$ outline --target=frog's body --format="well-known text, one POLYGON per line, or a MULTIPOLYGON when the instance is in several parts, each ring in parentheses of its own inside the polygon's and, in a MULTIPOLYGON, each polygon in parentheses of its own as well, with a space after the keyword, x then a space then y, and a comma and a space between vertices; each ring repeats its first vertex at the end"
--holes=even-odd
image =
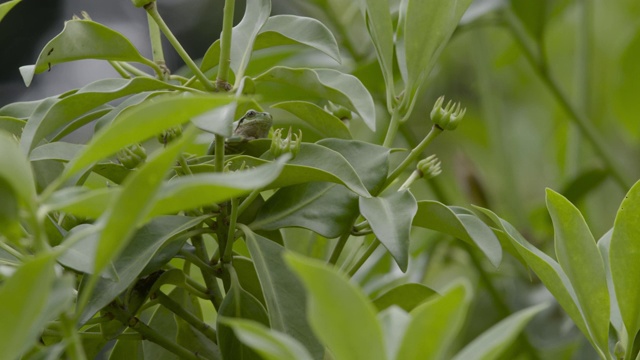
MULTIPOLYGON (((273 123, 271 114, 267 112, 258 112, 254 110, 248 110, 245 114, 238 122, 232 137, 226 139, 225 144, 225 148, 229 154, 237 151, 238 146, 236 146, 251 140, 268 137, 269 131, 273 123)), ((215 148, 215 142, 213 142, 210 147, 207 153, 210 154, 214 154, 215 148)))

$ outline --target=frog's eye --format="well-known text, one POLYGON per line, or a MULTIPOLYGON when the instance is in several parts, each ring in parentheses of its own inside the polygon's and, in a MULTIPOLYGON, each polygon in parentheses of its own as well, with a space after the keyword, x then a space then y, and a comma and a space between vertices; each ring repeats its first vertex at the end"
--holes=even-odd
POLYGON ((245 116, 250 118, 256 116, 257 114, 257 112, 253 110, 249 110, 246 114, 245 116))

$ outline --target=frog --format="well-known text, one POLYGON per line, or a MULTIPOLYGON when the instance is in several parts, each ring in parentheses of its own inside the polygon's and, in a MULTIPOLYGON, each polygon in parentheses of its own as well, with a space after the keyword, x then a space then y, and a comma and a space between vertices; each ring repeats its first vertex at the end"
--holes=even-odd
MULTIPOLYGON (((236 127, 233 132, 233 135, 225 140, 225 149, 227 153, 238 153, 238 145, 244 144, 248 141, 263 138, 267 138, 273 123, 273 119, 271 114, 267 112, 259 112, 250 108, 239 120, 236 127)), ((215 140, 210 146, 207 152, 208 156, 214 154, 215 150, 215 140)))

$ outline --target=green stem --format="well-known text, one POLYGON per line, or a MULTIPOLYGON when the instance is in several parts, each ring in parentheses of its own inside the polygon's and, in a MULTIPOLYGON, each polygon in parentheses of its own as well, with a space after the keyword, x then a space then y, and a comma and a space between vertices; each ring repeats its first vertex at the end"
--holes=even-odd
POLYGON ((341 253, 345 246, 351 234, 351 231, 346 231, 348 232, 343 233, 336 244, 328 261, 329 264, 333 264, 334 265, 336 264, 339 258, 341 253))
POLYGON ((66 314, 62 314, 61 319, 61 325, 63 333, 67 343, 67 354, 69 359, 74 360, 87 360, 85 352, 75 327, 74 320, 69 318, 66 314))
POLYGON ((349 269, 348 273, 347 273, 349 277, 352 277, 360 268, 373 253, 377 248, 380 244, 380 241, 376 238, 374 238, 371 244, 370 244, 362 255, 354 265, 349 269))
POLYGON ((20 260, 24 258, 24 255, 17 250, 13 248, 6 243, 2 241, 0 241, 0 249, 2 249, 11 255, 15 257, 20 260))
POLYGON ((154 2, 144 7, 147 12, 155 22, 181 58, 207 90, 211 91, 215 91, 215 88, 187 53, 161 17, 154 2))
POLYGON ((535 72, 552 94, 569 117, 576 125, 580 131, 591 145, 596 153, 602 160, 611 173, 614 179, 623 190, 625 191, 631 187, 631 183, 626 180, 614 157, 608 151, 603 140, 588 118, 571 104, 568 98, 559 87, 559 85, 547 70, 543 62, 537 61, 534 53, 526 44, 525 34, 516 27, 514 16, 506 16, 508 28, 513 37, 525 56, 525 57, 535 72))
POLYGON ((399 111, 399 107, 396 107, 393 112, 391 118, 383 144, 383 146, 388 147, 392 146, 397 134, 400 124, 401 117, 399 111))
POLYGON ((215 343, 217 343, 217 336, 216 331, 207 324, 181 306, 168 296, 163 293, 159 291, 154 294, 159 299, 159 303, 184 320, 207 337, 208 338, 215 343))
POLYGON ((238 207, 238 215, 242 214, 251 204, 256 198, 260 195, 261 189, 254 189, 242 202, 238 207))
POLYGON ((194 265, 195 265, 203 272, 213 274, 213 269, 204 261, 198 256, 194 254, 187 250, 180 250, 179 253, 182 256, 188 261, 194 265))
POLYGON ((112 313, 117 320, 126 325, 143 336, 145 340, 148 340, 162 347, 170 352, 176 354, 180 359, 197 360, 206 360, 206 358, 183 347, 163 336, 158 332, 141 321, 141 320, 125 311, 115 306, 109 306, 108 311, 112 313))
POLYGON ((408 166, 419 157, 426 147, 439 135, 444 131, 438 127, 434 125, 430 131, 427 135, 410 153, 396 168, 387 179, 381 191, 387 188, 408 166))
POLYGON ((226 91, 230 90, 229 87, 228 78, 231 60, 230 58, 231 52, 232 31, 235 6, 235 0, 225 0, 222 31, 220 39, 220 56, 218 72, 216 83, 216 89, 219 91, 226 91))
POLYGON ((238 204, 239 202, 237 198, 233 198, 231 201, 231 213, 229 219, 229 227, 228 231, 227 240, 222 256, 222 263, 230 263, 232 259, 233 250, 233 246, 235 238, 236 225, 237 221, 238 213, 238 204))
POLYGON ((193 174, 185 159, 183 154, 180 154, 179 158, 178 156, 178 160, 182 169, 185 173, 186 174, 191 175, 193 174))
POLYGON ((109 61, 109 63, 120 76, 126 79, 130 79, 131 77, 124 69, 120 64, 119 62, 115 61, 109 61))
MULTIPOLYGON (((217 312, 222 302, 222 294, 216 277, 212 273, 207 270, 200 268, 202 276, 204 280, 208 293, 211 297, 211 301, 217 312)), ((208 255, 207 255, 202 236, 196 235, 191 238, 192 243, 196 249, 196 255, 201 261, 206 263, 208 260, 208 255)), ((208 264, 206 268, 209 268, 208 264)))
POLYGON ((161 33, 158 25, 148 13, 147 15, 150 40, 152 52, 152 56, 154 63, 161 67, 166 66, 162 45, 161 37, 161 33))
POLYGON ((118 65, 129 73, 135 76, 146 77, 150 77, 152 76, 143 71, 126 62, 117 62, 118 65))
POLYGON ((215 149, 214 168, 214 172, 223 172, 224 164, 224 158, 225 150, 224 146, 225 142, 225 138, 221 135, 215 134, 215 149))

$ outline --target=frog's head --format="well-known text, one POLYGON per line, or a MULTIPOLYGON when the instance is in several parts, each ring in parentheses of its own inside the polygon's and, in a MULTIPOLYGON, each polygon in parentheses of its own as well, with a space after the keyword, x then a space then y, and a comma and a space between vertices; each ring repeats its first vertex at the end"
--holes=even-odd
POLYGON ((259 124, 269 128, 272 126, 272 117, 270 113, 266 112, 259 112, 252 109, 247 111, 243 117, 239 121, 237 126, 255 126, 259 124))

